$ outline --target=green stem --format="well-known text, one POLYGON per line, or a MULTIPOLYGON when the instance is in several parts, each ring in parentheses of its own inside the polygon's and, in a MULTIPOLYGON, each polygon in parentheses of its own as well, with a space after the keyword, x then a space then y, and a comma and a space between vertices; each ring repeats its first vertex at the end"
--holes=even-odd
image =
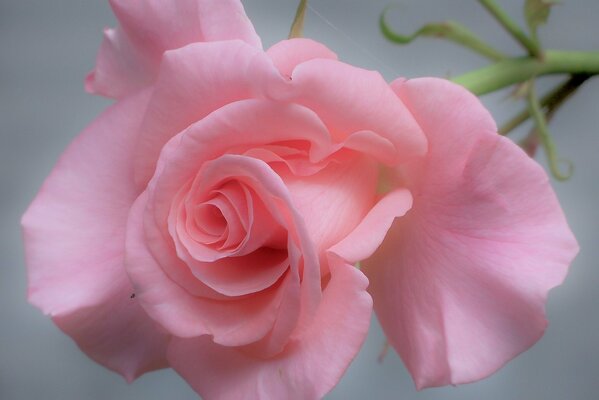
POLYGON ((453 78, 452 81, 465 87, 478 96, 492 92, 514 84, 526 81, 536 76, 555 74, 579 74, 594 75, 599 74, 599 51, 561 51, 551 50, 546 52, 543 61, 532 57, 523 57, 507 59, 453 78))
POLYGON ((391 346, 388 340, 385 340, 383 347, 380 352, 377 358, 378 362, 381 363, 383 362, 391 347, 391 346))
MULTIPOLYGON (((574 94, 579 87, 591 76, 588 75, 574 75, 543 96, 540 100, 540 105, 542 109, 546 109, 546 117, 549 122, 553 115, 570 96, 574 94)), ((530 112, 529 108, 526 108, 505 124, 499 129, 499 134, 506 135, 508 134, 530 118, 530 112)))
POLYGON ((564 83, 562 90, 558 91, 555 96, 551 97, 547 102, 546 106, 547 108, 546 112, 547 120, 550 121, 554 115, 565 102, 581 87, 583 83, 587 81, 591 77, 588 75, 573 75, 568 81, 564 83))
POLYGON ((498 4, 493 0, 478 0, 493 16, 528 52, 532 56, 536 58, 541 58, 542 53, 537 44, 524 33, 524 32, 498 4))
POLYGON ((568 164, 568 172, 564 175, 559 169, 558 164, 560 161, 557 157, 557 150, 552 138, 548 130, 545 116, 542 112, 536 93, 534 81, 532 79, 530 87, 528 100, 530 113, 535 122, 535 129, 541 140, 547 156, 550 170, 554 177, 559 180, 567 180, 572 174, 572 163, 568 164))
POLYGON ((307 0, 300 0, 289 34, 289 39, 296 38, 301 38, 303 35, 303 29, 305 13, 307 5, 307 0))

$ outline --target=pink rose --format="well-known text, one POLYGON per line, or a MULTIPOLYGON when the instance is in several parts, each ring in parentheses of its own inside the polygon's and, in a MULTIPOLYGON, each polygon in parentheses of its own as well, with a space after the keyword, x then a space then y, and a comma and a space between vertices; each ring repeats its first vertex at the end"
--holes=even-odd
POLYGON ((95 69, 85 81, 88 91, 116 98, 116 103, 94 121, 67 149, 23 218, 31 302, 40 308, 93 359, 132 380, 146 371, 171 366, 205 399, 273 398, 312 399, 323 397, 338 381, 364 341, 369 326, 372 303, 390 342, 403 358, 418 387, 470 382, 487 376, 536 341, 545 329, 544 306, 548 290, 561 282, 577 248, 543 170, 510 141, 497 135, 493 120, 474 95, 447 81, 429 78, 386 83, 379 74, 342 63, 324 45, 305 39, 282 41, 265 52, 238 0, 135 1, 111 0, 120 27, 106 31, 95 69))

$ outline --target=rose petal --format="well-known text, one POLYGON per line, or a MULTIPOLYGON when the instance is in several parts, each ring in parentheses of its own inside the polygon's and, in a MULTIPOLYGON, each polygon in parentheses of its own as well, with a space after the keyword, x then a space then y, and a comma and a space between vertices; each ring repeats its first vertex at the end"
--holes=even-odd
POLYGON ((400 161, 394 144, 387 139, 372 131, 359 131, 352 134, 343 142, 339 144, 340 148, 352 149, 371 156, 381 163, 390 166, 397 165, 400 161))
POLYGON ((395 218, 403 216, 412 206, 412 196, 408 190, 399 188, 387 194, 380 200, 376 204, 353 230, 344 238, 329 249, 328 251, 337 255, 349 263, 352 264, 370 257, 382 243, 395 218))
MULTIPOLYGON (((127 269, 146 311, 175 335, 183 337, 211 334, 215 336, 215 340, 222 343, 231 329, 230 324, 248 324, 256 322, 258 328, 246 329, 248 337, 246 345, 260 335, 254 333, 255 329, 269 330, 268 322, 272 324, 273 311, 268 307, 278 307, 269 302, 271 295, 262 293, 233 301, 217 303, 211 300, 195 297, 170 279, 162 268, 169 268, 173 259, 168 253, 172 251, 160 228, 155 225, 155 213, 150 206, 152 199, 143 194, 137 202, 130 216, 127 245, 127 269), (139 227, 145 224, 145 232, 139 227), (147 202, 148 210, 144 210, 147 202)), ((227 155, 220 158, 226 160, 227 174, 238 176, 253 182, 257 192, 268 194, 272 199, 268 207, 275 216, 276 209, 280 209, 281 223, 287 228, 290 239, 301 248, 302 270, 300 325, 305 321, 310 320, 320 299, 320 275, 318 261, 302 219, 294 208, 284 184, 277 175, 272 172, 264 162, 238 155, 227 155)), ((291 275, 300 276, 300 263, 290 255, 291 275)))
MULTIPOLYGON (((143 227, 143 216, 148 196, 142 194, 131 209, 127 234, 127 252, 126 256, 127 270, 136 289, 136 296, 146 311, 172 334, 182 337, 190 337, 209 334, 214 336, 215 341, 222 344, 240 346, 254 342, 264 337, 272 328, 277 310, 281 302, 281 295, 287 291, 289 285, 299 286, 297 275, 290 274, 278 284, 266 291, 243 298, 218 301, 197 296, 171 279, 157 262, 148 249, 143 227)), ((197 279, 191 276, 192 281, 197 279)))
POLYGON ((418 387, 466 383, 486 377, 539 339, 546 325, 544 308, 548 290, 562 282, 568 266, 578 249, 543 170, 510 141, 496 134, 494 122, 477 98, 462 88, 443 80, 428 78, 395 83, 394 88, 421 125, 429 141, 429 154, 422 160, 408 165, 401 171, 414 197, 413 209, 404 217, 395 222, 380 249, 365 264, 364 271, 370 279, 376 312, 390 341, 404 360, 418 387))
POLYGON ((216 2, 209 0, 179 0, 175 2, 165 2, 161 0, 143 0, 139 1, 111 0, 111 6, 121 25, 115 29, 106 30, 104 40, 98 54, 96 68, 86 77, 86 89, 90 92, 110 97, 119 98, 151 84, 155 79, 162 56, 165 51, 182 47, 190 43, 240 39, 257 48, 261 48, 261 43, 239 0, 220 0, 216 2))
MULTIPOLYGON (((277 311, 274 314, 275 319, 271 329, 262 339, 243 347, 243 351, 248 355, 252 355, 261 358, 266 358, 274 356, 280 353, 288 343, 293 334, 299 334, 306 326, 306 317, 312 318, 312 314, 307 316, 305 312, 303 321, 301 313, 299 300, 302 295, 302 288, 298 285, 289 285, 281 292, 280 301, 277 311)), ((289 278, 300 278, 292 272, 303 269, 301 257, 301 250, 296 243, 290 241, 288 246, 289 262, 292 274, 289 278)))
MULTIPOLYGON (((166 223, 173 202, 180 189, 190 181, 205 162, 231 150, 231 146, 237 147, 242 154, 246 149, 270 143, 284 143, 295 146, 302 146, 309 158, 319 159, 329 154, 332 149, 328 133, 322 123, 312 111, 297 105, 276 103, 268 100, 246 100, 233 103, 221 108, 195 124, 174 138, 164 147, 155 178, 150 182, 149 191, 153 196, 149 210, 154 215, 145 219, 147 225, 145 235, 151 242, 152 253, 169 277, 188 292, 198 296, 218 299, 223 297, 194 278, 187 266, 176 257, 166 223)), ((321 280, 316 267, 316 276, 310 275, 308 290, 314 291, 308 298, 319 299, 320 287, 313 282, 321 280)), ((311 268, 309 274, 313 273, 311 268)))
POLYGON ((50 314, 58 314, 72 311, 81 307, 96 305, 107 295, 103 290, 90 290, 90 287, 109 288, 115 276, 124 275, 121 261, 125 223, 130 205, 138 196, 131 184, 131 168, 129 155, 134 143, 135 132, 148 99, 147 93, 109 108, 76 138, 63 154, 22 219, 30 287, 29 294, 31 302, 50 314))
POLYGON ((145 186, 154 173, 157 159, 166 142, 192 124, 197 122, 221 107, 239 100, 268 97, 269 92, 284 90, 288 83, 276 69, 264 52, 241 41, 231 41, 214 43, 196 43, 177 50, 170 51, 165 54, 140 134, 136 159, 136 177, 141 187, 145 186))
POLYGON ((251 148, 243 153, 244 155, 264 161, 276 172, 281 174, 286 172, 290 172, 295 175, 304 176, 312 175, 322 170, 328 164, 329 160, 325 159, 320 162, 311 162, 309 159, 309 153, 307 150, 294 147, 290 147, 282 145, 267 145, 259 147, 251 148))
POLYGON ((73 338, 81 350, 97 362, 114 371, 122 374, 129 383, 144 373, 154 370, 169 367, 166 358, 166 349, 170 336, 147 315, 136 300, 128 279, 121 282, 113 282, 114 287, 110 296, 101 305, 88 307, 63 315, 54 316, 53 320, 61 330, 73 338))
POLYGON ((236 239, 233 243, 238 243, 243 237, 243 233, 242 224, 232 206, 224 198, 219 196, 209 200, 196 206, 191 206, 185 205, 184 212, 181 212, 177 221, 178 225, 178 229, 188 234, 191 241, 211 245, 218 245, 229 238, 229 224, 235 228, 235 235, 231 235, 236 239))
POLYGON ((269 184, 265 181, 279 178, 274 174, 261 174, 262 180, 255 181, 255 174, 247 171, 255 168, 255 159, 233 155, 225 155, 215 160, 206 162, 198 174, 197 181, 207 189, 212 190, 220 186, 221 182, 236 182, 248 188, 245 196, 249 201, 248 234, 236 249, 228 250, 213 249, 199 243, 192 243, 182 231, 169 230, 177 248, 177 253, 187 264, 198 279, 216 291, 229 296, 240 296, 266 289, 276 282, 289 266, 287 252, 283 250, 287 243, 287 234, 280 224, 286 222, 281 219, 277 222, 277 216, 272 214, 263 199, 271 195, 263 187, 278 185, 279 181, 269 184))
POLYGON ((337 60, 337 55, 321 43, 305 38, 292 38, 294 39, 280 41, 268 49, 266 52, 280 72, 282 74, 291 78, 293 71, 296 66, 304 62, 314 59, 328 59, 337 60))
MULTIPOLYGON (((286 241, 286 234, 270 213, 258 194, 252 190, 252 182, 244 182, 245 176, 229 175, 227 171, 231 169, 229 164, 238 162, 236 157, 223 156, 223 157, 205 163, 194 180, 191 190, 195 192, 212 192, 216 190, 220 190, 234 194, 226 188, 234 182, 241 186, 243 197, 235 200, 236 205, 225 207, 225 215, 236 214, 230 208, 239 210, 245 208, 247 218, 242 229, 234 225, 227 226, 233 231, 240 230, 245 230, 245 235, 231 248, 221 249, 192 239, 185 229, 186 224, 181 221, 188 218, 183 207, 172 209, 169 218, 169 231, 175 243, 179 257, 191 264, 196 261, 209 263, 228 257, 237 257, 249 254, 262 247, 277 248, 284 248, 286 241)), ((233 218, 229 217, 230 222, 236 223, 233 218)), ((204 222, 198 221, 201 226, 204 222)))
POLYGON ((281 354, 274 358, 262 359, 250 356, 236 349, 219 346, 206 337, 191 339, 175 339, 168 348, 169 361, 175 370, 205 399, 252 399, 263 398, 286 399, 319 399, 334 387, 363 343, 369 326, 372 301, 366 290, 367 280, 362 273, 351 266, 336 262, 331 268, 331 279, 324 293, 323 298, 313 323, 303 335, 290 343, 281 354))
POLYGON ((391 142, 395 148, 396 163, 404 162, 411 157, 424 154, 426 150, 426 139, 418 125, 403 103, 397 97, 379 73, 362 69, 330 59, 313 59, 300 64, 293 70, 290 90, 273 93, 278 100, 297 103, 316 111, 337 142, 342 142, 354 133, 361 131, 372 131, 391 142))
POLYGON ((317 116, 310 110, 302 106, 274 102, 266 100, 245 100, 229 104, 212 113, 172 139, 163 149, 156 175, 148 186, 153 197, 152 201, 155 206, 156 221, 165 224, 169 213, 173 198, 184 185, 194 178, 204 163, 234 149, 243 152, 249 148, 270 144, 295 142, 310 147, 308 158, 317 160, 326 157, 332 150, 329 134, 317 116))
POLYGON ((142 56, 120 28, 113 29, 105 28, 103 32, 103 39, 97 55, 95 69, 88 73, 84 83, 86 92, 113 98, 121 98, 146 86, 152 81, 157 69, 152 62, 144 60, 142 56))
POLYGON ((317 247, 319 254, 324 254, 324 251, 350 233, 363 219, 375 203, 376 189, 378 170, 377 165, 371 159, 353 154, 330 163, 318 173, 308 176, 296 176, 290 173, 286 173, 281 176, 290 192, 294 203, 305 222, 311 238, 317 247))
POLYGON ((197 181, 201 178, 197 175, 193 182, 183 187, 172 202, 171 211, 169 218, 169 228, 172 232, 175 224, 177 232, 189 235, 189 240, 195 242, 213 246, 219 249, 232 247, 241 242, 247 234, 249 221, 248 209, 250 200, 246 189, 236 182, 230 182, 215 190, 203 194, 198 189, 197 181))
POLYGON ((146 371, 164 366, 164 353, 167 336, 157 328, 130 296, 134 292, 126 274, 123 263, 125 224, 130 206, 136 196, 132 179, 131 151, 135 143, 135 134, 149 97, 146 92, 112 106, 94 121, 67 149, 22 219, 28 272, 30 302, 52 316, 61 329, 74 338, 83 351, 99 362, 131 379, 146 371))

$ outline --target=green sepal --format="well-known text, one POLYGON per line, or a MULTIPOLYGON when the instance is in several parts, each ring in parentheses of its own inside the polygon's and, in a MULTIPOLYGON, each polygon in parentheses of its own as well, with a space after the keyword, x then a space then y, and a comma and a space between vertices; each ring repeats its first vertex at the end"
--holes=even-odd
POLYGON ((558 158, 557 153, 557 148, 547 126, 547 120, 545 115, 542 110, 541 106, 537 97, 535 88, 534 77, 531 81, 528 100, 529 111, 535 124, 535 130, 545 151, 550 171, 554 178, 561 181, 567 180, 572 176, 574 168, 573 163, 568 160, 558 158), (566 167, 566 173, 560 171, 560 164, 565 165, 566 167))
POLYGON ((527 24, 532 35, 536 41, 537 33, 537 28, 542 25, 546 24, 552 7, 560 2, 559 0, 526 0, 524 7, 524 13, 527 24))
POLYGON ((413 33, 408 35, 398 33, 390 28, 386 20, 386 15, 390 8, 388 6, 380 15, 379 23, 381 31, 386 38, 392 42, 403 45, 408 44, 420 36, 446 39, 470 49, 494 61, 498 61, 506 58, 506 56, 477 37, 474 33, 464 26, 454 21, 449 21, 426 24, 413 33))

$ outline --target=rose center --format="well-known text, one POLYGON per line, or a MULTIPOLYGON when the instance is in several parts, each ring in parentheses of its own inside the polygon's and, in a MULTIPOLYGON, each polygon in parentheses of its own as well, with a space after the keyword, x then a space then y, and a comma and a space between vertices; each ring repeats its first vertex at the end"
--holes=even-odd
POLYGON ((197 206, 196 211, 193 216, 194 222, 197 227, 203 230, 206 234, 215 238, 215 241, 220 240, 226 232, 227 228, 227 222, 221 210, 216 206, 212 204, 208 204, 204 203, 197 206))

